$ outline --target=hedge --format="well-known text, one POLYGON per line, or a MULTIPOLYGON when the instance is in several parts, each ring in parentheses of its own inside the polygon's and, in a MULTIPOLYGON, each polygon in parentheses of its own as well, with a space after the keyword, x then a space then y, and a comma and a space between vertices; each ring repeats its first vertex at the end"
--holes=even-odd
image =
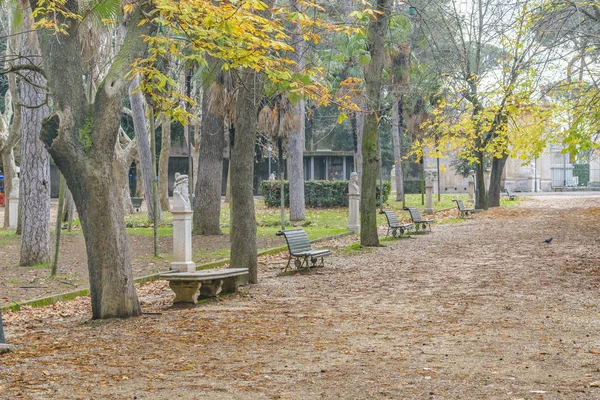
MULTIPOLYGON (((307 207, 321 207, 325 208, 329 207, 348 206, 348 181, 338 180, 329 181, 317 180, 305 181, 305 203, 307 207)), ((280 181, 268 181, 266 180, 261 182, 261 193, 268 207, 280 207, 280 181)), ((383 181, 384 191, 383 189, 384 204, 387 200, 391 189, 391 185, 389 181, 383 181)), ((284 180, 285 201, 285 205, 289 207, 289 182, 284 180)), ((379 182, 377 182, 377 205, 379 205, 379 182)))
POLYGON ((407 194, 420 194, 421 192, 421 180, 405 180, 404 183, 404 193, 407 194))

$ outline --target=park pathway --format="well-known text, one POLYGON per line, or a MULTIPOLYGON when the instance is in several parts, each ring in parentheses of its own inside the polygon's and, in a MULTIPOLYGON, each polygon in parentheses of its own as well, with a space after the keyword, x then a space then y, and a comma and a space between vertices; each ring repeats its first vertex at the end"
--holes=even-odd
POLYGON ((512 207, 491 210, 463 223, 433 226, 433 233, 384 243, 384 248, 344 251, 345 241, 331 242, 335 255, 326 260, 326 266, 309 274, 278 275, 279 258, 263 258, 259 284, 243 288, 241 294, 188 309, 168 309, 172 295, 161 282, 139 288, 145 314, 140 318, 89 323, 88 298, 62 304, 50 310, 32 310, 5 316, 8 337, 20 350, 0 357, 0 398, 210 399, 600 399, 600 255, 599 250, 600 196, 543 196, 512 207))

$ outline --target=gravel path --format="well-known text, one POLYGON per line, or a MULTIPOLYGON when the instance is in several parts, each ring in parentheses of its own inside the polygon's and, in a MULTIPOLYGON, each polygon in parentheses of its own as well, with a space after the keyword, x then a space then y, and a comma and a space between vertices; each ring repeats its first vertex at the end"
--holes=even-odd
POLYGON ((146 315, 136 319, 89 322, 89 299, 82 299, 39 310, 4 314, 7 339, 19 350, 0 356, 0 398, 172 399, 600 399, 600 302, 598 297, 600 262, 598 231, 600 224, 600 196, 542 196, 513 207, 490 210, 462 223, 434 225, 433 233, 384 243, 384 248, 345 251, 352 237, 327 244, 335 251, 324 267, 307 274, 278 274, 284 255, 261 259, 260 284, 242 288, 240 294, 187 309, 169 308, 173 296, 164 283, 155 283, 138 288, 146 315), (550 245, 543 240, 552 237, 550 245))

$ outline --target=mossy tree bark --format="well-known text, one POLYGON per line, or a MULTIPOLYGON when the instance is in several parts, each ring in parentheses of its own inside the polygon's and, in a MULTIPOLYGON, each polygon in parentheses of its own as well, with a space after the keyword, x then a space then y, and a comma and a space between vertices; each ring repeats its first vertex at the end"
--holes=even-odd
POLYGON ((262 85, 259 74, 247 68, 240 73, 238 85, 239 90, 236 107, 235 128, 231 157, 231 268, 249 268, 249 283, 258 283, 257 267, 256 223, 253 192, 254 152, 256 137, 258 107, 262 85))
MULTIPOLYGON (((114 177, 113 156, 119 128, 122 107, 129 83, 125 77, 133 60, 143 55, 146 49, 144 38, 153 28, 151 24, 139 25, 143 13, 138 8, 131 16, 123 44, 113 61, 95 95, 92 105, 87 102, 84 86, 79 78, 84 76, 81 43, 76 34, 77 24, 69 25, 69 35, 57 36, 50 32, 40 31, 41 49, 49 85, 54 101, 54 112, 43 122, 41 138, 64 176, 71 191, 81 220, 87 250, 92 310, 92 318, 132 317, 141 313, 134 285, 121 200, 114 177)), ((77 2, 68 2, 67 6, 75 12, 79 11, 77 2)), ((33 7, 37 3, 31 0, 33 7)))
POLYGON ((404 130, 402 126, 402 113, 403 95, 398 96, 394 96, 394 102, 392 106, 392 137, 394 156, 395 179, 396 191, 396 201, 402 202, 404 199, 403 172, 402 167, 402 158, 400 140, 400 135, 404 135, 404 130))
POLYGON ((375 10, 377 11, 376 18, 369 23, 369 46, 371 57, 371 61, 365 69, 366 96, 364 128, 362 143, 363 162, 360 211, 361 215, 361 246, 379 246, 377 227, 376 192, 376 184, 379 165, 378 144, 378 115, 380 104, 380 97, 385 50, 384 45, 384 40, 389 22, 389 16, 391 12, 391 0, 377 0, 375 10))

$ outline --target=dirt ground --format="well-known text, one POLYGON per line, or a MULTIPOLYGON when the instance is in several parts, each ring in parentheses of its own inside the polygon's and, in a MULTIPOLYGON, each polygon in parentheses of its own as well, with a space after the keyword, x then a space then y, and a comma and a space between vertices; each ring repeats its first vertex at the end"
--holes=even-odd
POLYGON ((261 258, 259 284, 243 287, 238 294, 187 308, 171 308, 172 292, 160 281, 137 288, 145 315, 128 320, 90 321, 89 297, 44 308, 3 314, 6 337, 18 350, 0 356, 0 399, 486 399, 600 399, 600 275, 599 232, 600 220, 600 196, 539 196, 518 206, 491 210, 460 224, 436 224, 432 233, 389 242, 377 249, 343 250, 357 237, 350 237, 326 243, 334 252, 324 266, 309 273, 279 274, 284 255, 261 258), (550 245, 543 240, 552 237, 550 245))

